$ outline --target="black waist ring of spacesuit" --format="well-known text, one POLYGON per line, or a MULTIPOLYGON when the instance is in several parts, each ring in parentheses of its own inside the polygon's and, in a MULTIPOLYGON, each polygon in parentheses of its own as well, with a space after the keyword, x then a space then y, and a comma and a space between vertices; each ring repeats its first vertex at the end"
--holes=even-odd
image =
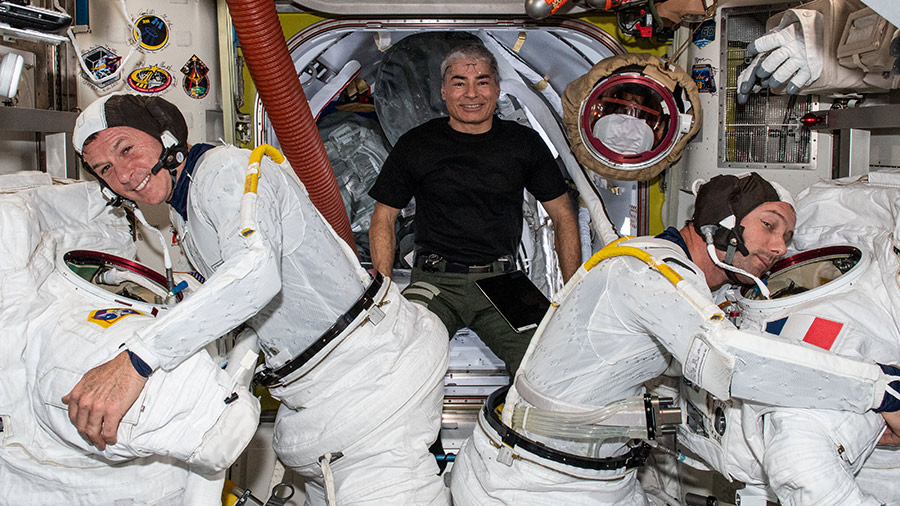
POLYGON ((367 311, 376 303, 375 298, 383 284, 384 280, 382 273, 378 273, 373 281, 351 308, 342 315, 318 338, 305 350, 285 364, 274 370, 266 367, 255 375, 254 382, 267 387, 279 384, 281 380, 305 364, 329 343, 343 332, 363 311, 367 311))
POLYGON ((507 386, 492 393, 488 398, 483 407, 484 415, 489 424, 500 436, 504 444, 512 448, 518 447, 530 453, 552 461, 585 469, 598 470, 615 470, 624 468, 629 469, 643 466, 652 449, 644 440, 634 446, 626 453, 619 456, 604 458, 594 458, 571 454, 551 448, 541 443, 522 436, 502 422, 497 412, 496 408, 503 403, 509 387, 507 386))

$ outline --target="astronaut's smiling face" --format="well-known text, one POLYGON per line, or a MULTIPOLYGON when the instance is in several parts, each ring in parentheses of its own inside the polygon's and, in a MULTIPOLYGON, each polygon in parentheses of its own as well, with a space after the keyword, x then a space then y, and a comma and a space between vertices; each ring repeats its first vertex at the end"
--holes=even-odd
POLYGON ((87 140, 83 148, 83 158, 88 165, 111 189, 124 198, 148 204, 157 204, 168 200, 172 192, 171 178, 166 170, 153 175, 151 170, 157 162, 162 151, 162 146, 159 140, 140 130, 125 126, 106 128, 87 140))
POLYGON ((449 124, 455 130, 465 133, 475 134, 484 133, 490 130, 492 125, 492 119, 500 93, 499 83, 491 72, 490 63, 480 60, 463 58, 452 61, 451 65, 447 68, 441 86, 441 95, 445 102, 450 117, 449 124))

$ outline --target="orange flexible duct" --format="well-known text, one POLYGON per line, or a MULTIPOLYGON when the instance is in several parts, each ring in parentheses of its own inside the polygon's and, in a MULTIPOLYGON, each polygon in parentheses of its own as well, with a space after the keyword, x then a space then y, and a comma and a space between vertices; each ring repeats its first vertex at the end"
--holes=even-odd
POLYGON ((340 236, 356 251, 355 242, 332 168, 289 53, 277 15, 275 4, 272 0, 226 0, 252 78, 277 136, 282 151, 307 189, 312 202, 340 236))

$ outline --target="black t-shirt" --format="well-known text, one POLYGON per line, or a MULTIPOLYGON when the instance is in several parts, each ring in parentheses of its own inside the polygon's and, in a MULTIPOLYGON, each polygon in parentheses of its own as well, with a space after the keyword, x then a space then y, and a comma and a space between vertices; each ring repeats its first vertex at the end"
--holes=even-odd
POLYGON ((565 194, 567 187, 553 156, 540 136, 532 129, 494 117, 491 130, 483 134, 465 134, 451 129, 447 118, 434 119, 409 131, 400 138, 389 155, 369 195, 377 201, 394 208, 403 209, 414 196, 416 200, 416 245, 451 261, 473 265, 487 263, 503 255, 514 254, 521 238, 523 189, 527 189, 538 201, 548 201, 565 194))

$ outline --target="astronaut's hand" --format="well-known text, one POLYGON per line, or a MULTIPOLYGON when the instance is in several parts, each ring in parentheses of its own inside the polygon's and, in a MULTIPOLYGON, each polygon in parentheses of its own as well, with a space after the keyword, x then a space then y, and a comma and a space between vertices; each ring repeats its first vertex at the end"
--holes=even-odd
POLYGON ((879 445, 896 446, 900 446, 900 412, 895 412, 891 413, 881 413, 888 426, 877 443, 879 445))
POLYGON ((786 93, 795 94, 803 87, 814 81, 819 76, 812 76, 808 58, 821 57, 817 55, 808 55, 800 23, 793 23, 782 28, 772 30, 749 44, 746 51, 747 57, 753 57, 752 61, 738 76, 737 100, 740 105, 746 103, 750 93, 755 93, 764 87, 775 88, 787 82, 786 93))
POLYGON ((104 450, 107 444, 115 444, 117 440, 117 430, 120 421, 140 394, 147 380, 135 370, 127 353, 123 351, 111 360, 88 371, 76 385, 71 392, 62 398, 62 402, 68 405, 69 417, 82 437, 100 450, 104 450))

